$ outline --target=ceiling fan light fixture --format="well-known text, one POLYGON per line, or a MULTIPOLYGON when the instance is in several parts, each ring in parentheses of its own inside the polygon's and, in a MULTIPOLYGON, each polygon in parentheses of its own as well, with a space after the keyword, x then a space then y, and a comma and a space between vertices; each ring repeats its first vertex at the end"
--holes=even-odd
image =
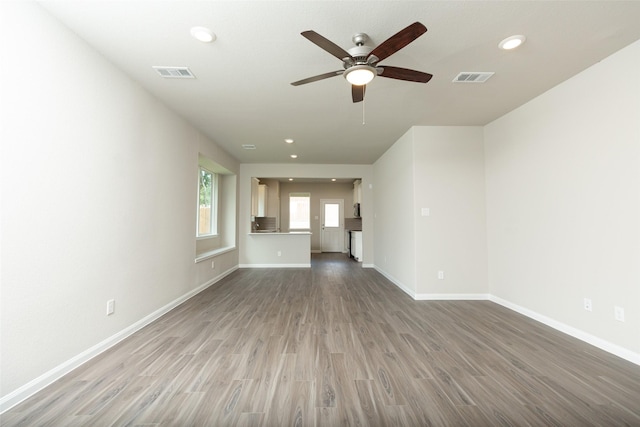
POLYGON ((215 34, 209 29, 201 26, 197 26, 191 28, 190 32, 193 37, 198 40, 204 43, 209 43, 215 40, 216 38, 215 34))
POLYGON ((365 85, 372 81, 376 74, 375 68, 368 65, 356 65, 349 68, 343 74, 346 80, 353 85, 360 86, 365 85))
POLYGON ((516 35, 505 38, 498 44, 499 48, 503 50, 511 50, 516 48, 523 44, 526 41, 526 37, 523 35, 516 35))

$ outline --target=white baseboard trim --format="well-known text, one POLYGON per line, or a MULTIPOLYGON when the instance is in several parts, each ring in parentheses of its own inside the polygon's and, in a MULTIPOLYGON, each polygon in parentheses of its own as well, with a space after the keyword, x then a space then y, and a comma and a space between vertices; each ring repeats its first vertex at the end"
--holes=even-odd
POLYGON ((487 294, 454 294, 450 293, 446 294, 418 294, 408 288, 396 278, 374 265, 367 264, 367 268, 369 265, 381 274, 413 299, 416 300, 487 300, 490 296, 487 294))
POLYGON ((489 294, 489 300, 537 321, 566 334, 585 342, 637 365, 640 365, 640 354, 634 352, 625 348, 609 342, 581 330, 565 324, 531 310, 495 296, 489 294))
POLYGON ((382 275, 390 281, 404 292, 412 298, 414 298, 415 292, 404 286, 404 284, 394 277, 377 266, 374 265, 373 268, 382 275))
POLYGON ((409 289, 401 282, 391 275, 374 265, 376 270, 395 285, 415 300, 488 300, 498 304, 557 330, 619 357, 640 366, 640 354, 597 337, 581 330, 565 324, 531 310, 490 294, 417 294, 409 289))
POLYGON ((309 263, 307 264, 241 264, 240 263, 239 268, 310 268, 311 264, 309 263))
POLYGON ((311 250, 310 253, 313 253, 318 254, 323 252, 320 250, 311 250))
POLYGON ((453 294, 416 294, 412 297, 416 300, 485 300, 489 299, 489 294, 467 294, 461 293, 459 294, 455 293, 453 294))
POLYGON ((0 415, 31 396, 59 379, 63 376, 92 359, 159 318, 171 310, 222 279, 237 270, 237 265, 229 269, 155 311, 126 328, 88 349, 61 364, 8 394, 0 398, 0 415))

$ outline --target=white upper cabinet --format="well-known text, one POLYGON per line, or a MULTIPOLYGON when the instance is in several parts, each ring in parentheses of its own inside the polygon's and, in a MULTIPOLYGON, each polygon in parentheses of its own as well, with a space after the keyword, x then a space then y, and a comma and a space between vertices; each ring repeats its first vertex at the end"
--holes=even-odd
POLYGON ((361 194, 362 188, 362 184, 361 180, 355 180, 354 183, 353 200, 355 201, 352 203, 361 203, 361 198, 362 200, 361 194))

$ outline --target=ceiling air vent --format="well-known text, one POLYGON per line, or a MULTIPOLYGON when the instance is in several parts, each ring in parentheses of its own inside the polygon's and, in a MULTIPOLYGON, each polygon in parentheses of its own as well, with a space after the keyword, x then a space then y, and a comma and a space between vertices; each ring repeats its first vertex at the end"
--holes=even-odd
POLYGON ((252 144, 242 144, 242 148, 246 150, 255 150, 256 148, 256 146, 252 144))
POLYGON ((495 72, 461 72, 454 78, 453 83, 483 83, 487 81, 495 72))
POLYGON ((152 68, 156 70, 161 77, 168 78, 191 78, 189 79, 195 78, 195 75, 190 71, 188 67, 173 67, 153 66, 152 68))

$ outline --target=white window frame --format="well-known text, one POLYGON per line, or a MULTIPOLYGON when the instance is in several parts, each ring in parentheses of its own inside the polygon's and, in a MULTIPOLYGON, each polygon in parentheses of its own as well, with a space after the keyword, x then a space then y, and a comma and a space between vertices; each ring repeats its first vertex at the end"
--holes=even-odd
POLYGON ((289 193, 289 230, 310 230, 311 224, 311 219, 310 221, 311 213, 311 194, 307 192, 296 192, 292 193, 289 193), (305 197, 308 199, 309 207, 309 216, 307 220, 308 227, 293 227, 292 224, 291 205, 291 201, 292 197, 305 197))
POLYGON ((218 174, 203 166, 199 166, 198 171, 197 211, 196 232, 196 239, 204 239, 218 236, 218 226, 217 222, 218 216, 218 181, 219 183, 218 174), (200 215, 200 181, 202 170, 210 174, 211 174, 212 188, 211 204, 210 225, 211 233, 204 234, 200 234, 200 224, 201 220, 200 215))

